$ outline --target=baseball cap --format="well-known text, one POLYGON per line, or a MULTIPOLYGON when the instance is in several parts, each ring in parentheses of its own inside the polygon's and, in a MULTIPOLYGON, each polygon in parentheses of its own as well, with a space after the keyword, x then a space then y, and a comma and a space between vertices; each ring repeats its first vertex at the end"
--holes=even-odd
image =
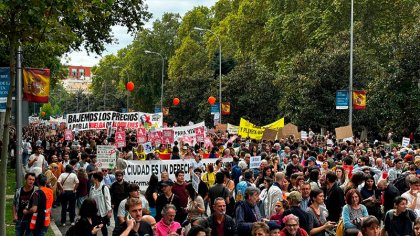
POLYGON ((173 181, 170 179, 165 181, 164 181, 160 184, 163 186, 172 186, 173 185, 173 181))
POLYGON ((292 191, 292 193, 291 191, 288 197, 291 201, 300 202, 302 201, 302 196, 300 192, 296 191, 292 191))
POLYGON ((312 156, 310 156, 307 160, 307 161, 311 161, 316 162, 316 158, 312 156))

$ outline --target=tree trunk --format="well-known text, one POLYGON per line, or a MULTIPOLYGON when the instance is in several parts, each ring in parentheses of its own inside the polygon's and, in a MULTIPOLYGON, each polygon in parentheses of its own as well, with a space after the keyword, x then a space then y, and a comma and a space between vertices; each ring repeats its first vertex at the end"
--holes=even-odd
POLYGON ((8 159, 9 155, 8 150, 9 140, 9 136, 10 118, 12 103, 12 95, 15 89, 16 73, 16 50, 18 42, 15 38, 9 40, 10 46, 9 50, 10 60, 10 86, 7 99, 5 116, 4 123, 2 124, 4 128, 3 133, 3 139, 1 155, 0 178, 0 235, 6 235, 5 213, 6 211, 6 191, 7 181, 6 176, 8 159))

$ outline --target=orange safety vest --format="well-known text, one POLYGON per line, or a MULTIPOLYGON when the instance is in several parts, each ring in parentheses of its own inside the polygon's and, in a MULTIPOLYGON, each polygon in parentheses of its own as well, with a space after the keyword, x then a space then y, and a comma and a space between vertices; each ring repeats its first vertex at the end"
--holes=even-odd
POLYGON ((30 223, 30 229, 33 230, 36 228, 36 224, 38 219, 38 214, 39 210, 44 211, 43 214, 39 214, 44 216, 44 221, 43 225, 44 227, 48 227, 50 223, 51 220, 50 216, 51 214, 51 210, 53 202, 53 190, 49 188, 45 187, 41 187, 40 189, 44 194, 44 196, 39 196, 40 200, 42 201, 45 195, 45 205, 41 203, 37 204, 39 205, 38 212, 33 213, 30 223), (41 209, 45 207, 45 209, 41 209))
POLYGON ((49 226, 51 220, 50 215, 51 215, 51 211, 54 199, 54 194, 52 189, 47 187, 41 187, 41 189, 44 193, 46 197, 46 204, 45 215, 44 226, 49 226))

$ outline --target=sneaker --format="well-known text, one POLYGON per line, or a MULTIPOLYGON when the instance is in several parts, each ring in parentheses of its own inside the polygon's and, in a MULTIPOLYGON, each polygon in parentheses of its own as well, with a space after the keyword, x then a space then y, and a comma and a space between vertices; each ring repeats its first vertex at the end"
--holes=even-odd
POLYGON ((75 222, 71 222, 71 226, 74 226, 75 224, 75 222))
POLYGON ((65 227, 67 225, 64 223, 62 223, 61 226, 65 227))

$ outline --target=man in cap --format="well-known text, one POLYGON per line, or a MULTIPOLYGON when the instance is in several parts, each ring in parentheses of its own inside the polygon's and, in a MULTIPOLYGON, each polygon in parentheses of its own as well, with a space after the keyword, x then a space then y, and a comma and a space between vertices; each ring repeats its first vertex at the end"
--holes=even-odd
MULTIPOLYGON (((163 208, 168 204, 172 204, 176 207, 176 211, 180 213, 182 209, 179 197, 175 195, 172 191, 173 181, 169 179, 161 183, 162 191, 162 193, 157 197, 156 204, 156 218, 155 216, 156 221, 160 221, 162 217, 161 213, 163 208)), ((178 213, 177 216, 175 220, 180 223, 178 213)))
POLYGON ((310 232, 312 228, 313 222, 313 220, 312 215, 304 211, 300 208, 300 204, 302 200, 302 196, 300 192, 296 191, 291 191, 287 199, 289 203, 290 207, 290 208, 284 211, 283 216, 288 216, 286 215, 292 214, 298 217, 299 219, 299 223, 300 227, 304 229, 306 232, 310 232))
POLYGON ((316 165, 316 158, 312 156, 310 156, 307 160, 307 164, 308 168, 311 167, 315 167, 316 165))

